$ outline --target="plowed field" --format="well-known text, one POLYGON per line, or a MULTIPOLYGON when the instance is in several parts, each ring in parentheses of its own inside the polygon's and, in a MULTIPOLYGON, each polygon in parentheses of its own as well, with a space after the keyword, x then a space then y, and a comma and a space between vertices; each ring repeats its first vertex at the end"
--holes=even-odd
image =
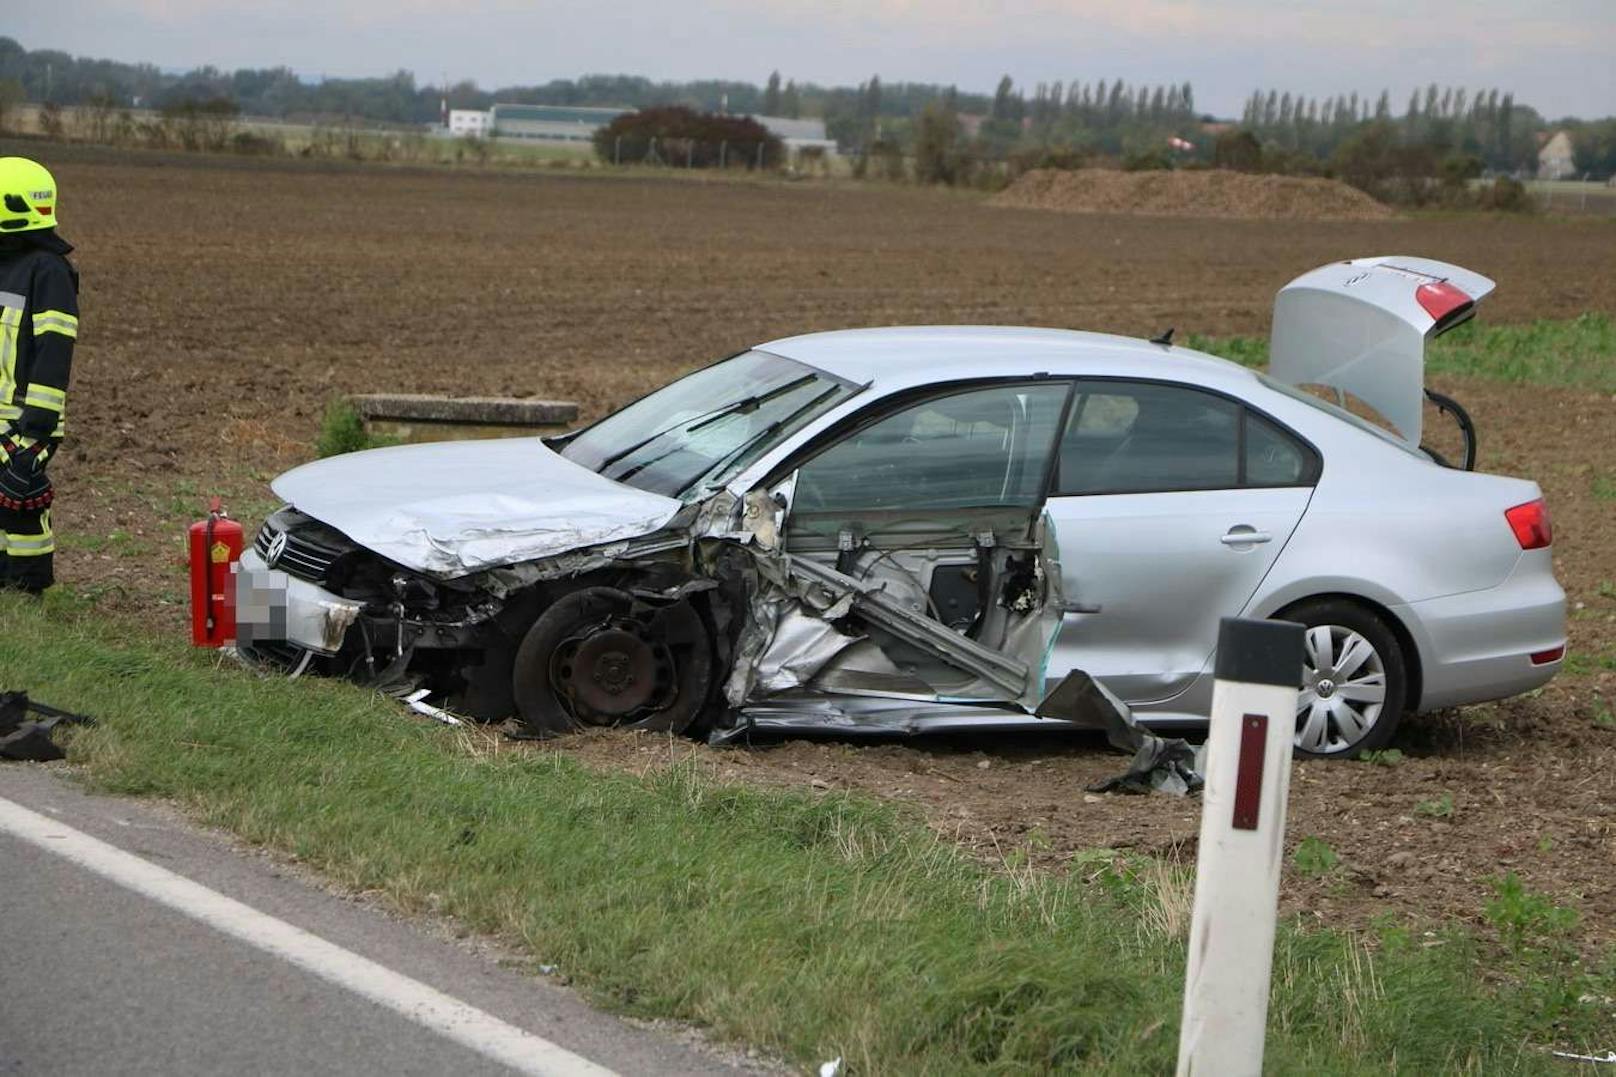
MULTIPOLYGON (((182 630, 181 530, 215 490, 248 518, 270 506, 265 480, 308 456, 327 400, 360 389, 576 398, 592 416, 689 367, 764 339, 807 330, 892 323, 979 322, 1069 326, 1137 334, 1263 332, 1274 289, 1299 271, 1339 257, 1408 251, 1476 267, 1501 281, 1483 316, 1500 322, 1616 310, 1616 231, 1587 222, 1466 217, 1311 223, 1078 216, 991 208, 973 195, 885 188, 324 168, 27 146, 4 151, 36 153, 58 170, 64 235, 80 246, 84 328, 72 395, 69 446, 57 468, 62 580, 135 628, 182 630)), ((1468 403, 1483 434, 1482 467, 1537 478, 1555 510, 1559 572, 1573 603, 1572 668, 1539 696, 1421 721, 1404 735, 1400 765, 1304 764, 1295 782, 1291 839, 1316 834, 1340 854, 1342 865, 1321 879, 1286 881, 1290 907, 1333 922, 1361 922, 1376 911, 1477 918, 1491 878, 1508 869, 1581 909, 1595 937, 1610 939, 1616 906, 1616 720, 1609 717, 1616 695, 1616 401, 1599 393, 1444 379, 1437 385, 1468 403)), ((1062 869, 1084 848, 1193 853, 1196 804, 1167 798, 1085 797, 1083 785, 1116 770, 1120 759, 1085 741, 859 746, 799 743, 727 754, 653 738, 604 734, 545 748, 639 769, 694 750, 739 780, 858 788, 913 804, 939 828, 986 855, 1062 869)))

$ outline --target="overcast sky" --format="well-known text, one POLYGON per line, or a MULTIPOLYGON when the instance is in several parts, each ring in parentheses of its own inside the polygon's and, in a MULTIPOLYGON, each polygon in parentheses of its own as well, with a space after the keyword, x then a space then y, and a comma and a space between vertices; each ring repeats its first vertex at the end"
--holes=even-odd
POLYGON ((486 88, 595 73, 629 73, 664 79, 719 77, 762 82, 773 68, 802 81, 851 85, 877 72, 884 80, 937 82, 988 93, 1004 72, 1029 88, 1038 81, 1121 77, 1130 82, 1192 81, 1200 108, 1235 116, 1252 88, 1275 88, 1316 96, 1390 88, 1399 113, 1412 87, 1432 82, 1510 90, 1548 116, 1616 114, 1616 0, 1001 0, 621 0, 51 0, 11 6, 1 30, 29 48, 54 47, 79 55, 154 62, 164 68, 288 66, 307 76, 378 75, 409 68, 422 83, 471 78, 486 88))

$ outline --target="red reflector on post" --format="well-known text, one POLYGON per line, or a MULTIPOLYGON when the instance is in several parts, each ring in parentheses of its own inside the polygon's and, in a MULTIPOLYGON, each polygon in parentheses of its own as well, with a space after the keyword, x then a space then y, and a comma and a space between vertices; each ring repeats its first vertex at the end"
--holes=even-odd
POLYGON ((1415 293, 1416 301, 1435 321, 1441 322, 1468 306, 1472 301, 1470 296, 1455 286, 1445 281, 1420 284, 1415 293))
POLYGON ((1233 803, 1232 828, 1242 830, 1256 830, 1259 822, 1268 722, 1267 716, 1247 713, 1241 719, 1241 733, 1233 803))
POLYGON ((1504 514, 1522 550, 1530 550, 1548 547, 1552 544, 1552 523, 1544 500, 1540 499, 1518 505, 1506 510, 1504 514))
POLYGON ((1532 665, 1543 665, 1559 661, 1564 657, 1566 650, 1565 644, 1557 647, 1533 653, 1529 656, 1532 665))

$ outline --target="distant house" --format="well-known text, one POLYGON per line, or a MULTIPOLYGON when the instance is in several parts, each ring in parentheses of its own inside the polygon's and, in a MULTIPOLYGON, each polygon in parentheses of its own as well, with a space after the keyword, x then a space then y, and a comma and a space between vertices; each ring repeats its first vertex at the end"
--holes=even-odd
POLYGON ((489 133, 490 113, 482 110, 453 109, 448 112, 447 130, 450 135, 457 137, 484 137, 489 133))
POLYGON ((1576 174, 1573 145, 1569 133, 1563 129, 1551 135, 1539 151, 1537 175, 1539 179, 1556 180, 1570 178, 1576 174))

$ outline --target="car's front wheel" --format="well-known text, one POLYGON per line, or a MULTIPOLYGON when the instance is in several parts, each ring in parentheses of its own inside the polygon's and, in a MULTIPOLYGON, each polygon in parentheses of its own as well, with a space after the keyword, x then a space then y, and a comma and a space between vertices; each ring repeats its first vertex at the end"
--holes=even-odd
POLYGON ((711 645, 703 620, 687 601, 652 606, 617 588, 594 586, 563 594, 538 617, 518 648, 511 683, 520 721, 540 736, 571 732, 586 726, 623 726, 682 732, 697 720, 706 701, 712 674, 711 645))
POLYGON ((1380 617, 1359 605, 1345 600, 1319 600, 1303 603, 1281 615, 1306 627, 1304 677, 1298 702, 1295 745, 1298 754, 1311 757, 1352 758, 1365 751, 1382 748, 1391 740, 1404 714, 1407 701, 1407 662, 1396 636, 1380 617))

